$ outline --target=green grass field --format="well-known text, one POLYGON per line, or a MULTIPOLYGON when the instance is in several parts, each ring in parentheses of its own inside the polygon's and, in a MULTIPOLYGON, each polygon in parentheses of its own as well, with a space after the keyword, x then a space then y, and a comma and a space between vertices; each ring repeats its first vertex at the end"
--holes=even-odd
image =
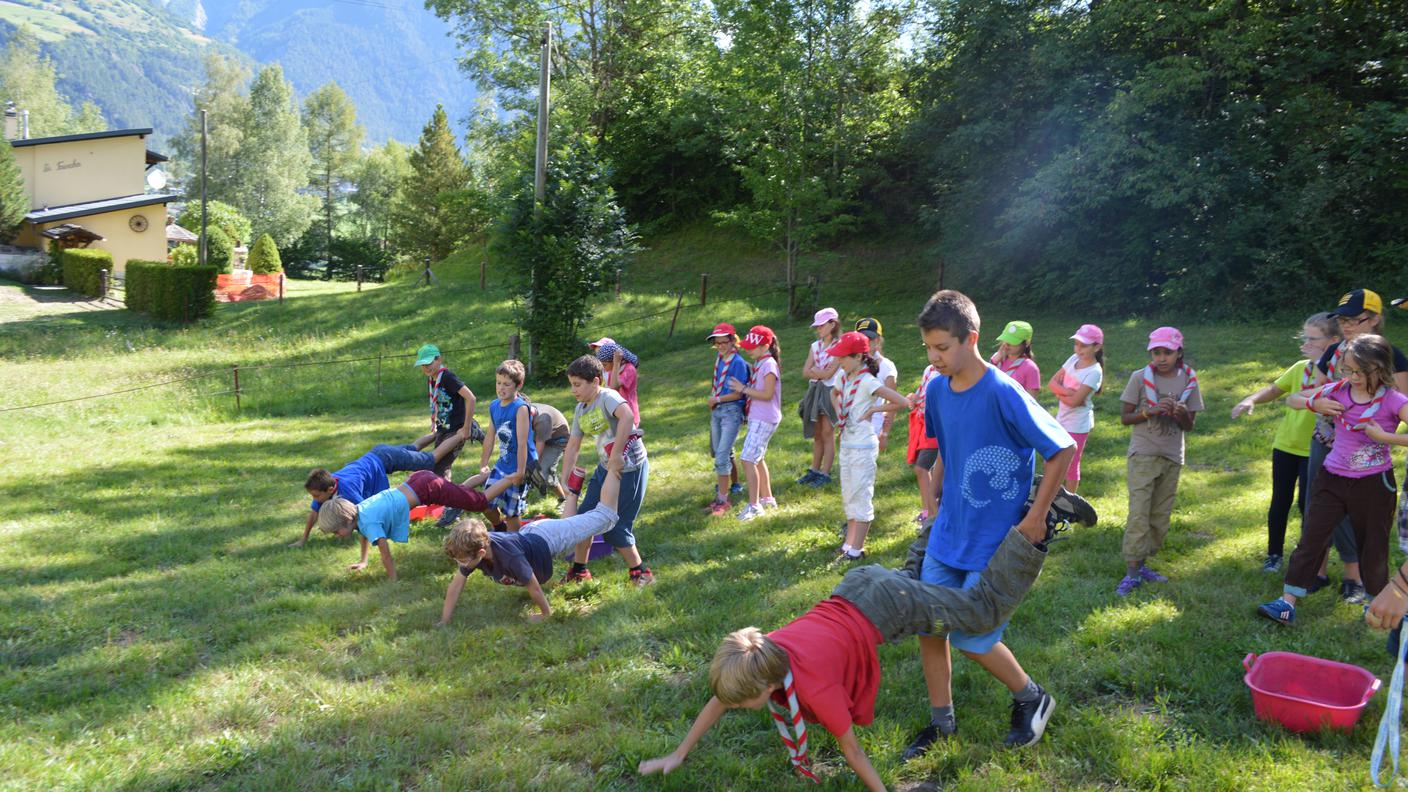
MULTIPOLYGON (((439 551, 444 532, 422 522, 395 552, 401 581, 388 584, 378 564, 351 574, 355 545, 321 537, 293 551, 307 507, 300 483, 310 467, 340 465, 377 443, 413 438, 425 428, 424 382, 409 355, 422 340, 440 343, 452 366, 484 400, 512 329, 512 302, 491 273, 489 291, 479 292, 477 259, 442 268, 443 288, 298 283, 284 304, 221 305, 213 318, 191 329, 154 325, 122 312, 21 309, 18 286, 1 285, 0 407, 60 400, 190 376, 196 379, 105 398, 0 414, 0 715, 0 789, 804 789, 764 714, 732 712, 672 776, 638 778, 636 763, 671 750, 707 697, 706 666, 720 637, 739 626, 779 627, 827 594, 840 575, 828 567, 841 514, 837 487, 817 492, 790 483, 810 458, 794 417, 782 425, 768 454, 783 509, 748 525, 702 515, 710 491, 705 400, 712 352, 701 341, 714 322, 767 323, 782 332, 785 402, 799 398, 807 323, 787 320, 770 256, 699 231, 657 242, 627 279, 621 301, 606 297, 587 335, 611 334, 641 355, 642 408, 653 474, 637 537, 659 584, 634 591, 617 558, 596 562, 597 584, 550 591, 554 618, 530 625, 523 593, 472 579, 449 630, 433 630, 454 565, 439 551), (671 339, 669 314, 631 323, 629 319, 674 306, 673 289, 697 303, 700 270, 711 272, 709 307, 684 309, 671 339), (348 359, 359 362, 259 370, 259 364, 348 359), (241 366, 241 412, 235 412, 230 367, 241 366)), ((1324 594, 1307 600, 1293 631, 1258 620, 1252 607, 1278 593, 1280 580, 1261 574, 1274 405, 1233 425, 1229 408, 1295 359, 1299 316, 1264 324, 1212 324, 1188 317, 1126 318, 1009 311, 975 296, 989 328, 1019 317, 1035 324, 1037 358, 1047 376, 1070 352, 1065 338, 1083 321, 1099 322, 1107 332, 1107 383, 1087 453, 1083 491, 1101 511, 1100 525, 1059 544, 1008 633, 1009 646, 1059 703, 1045 740, 1019 753, 1000 749, 1008 718, 1007 692, 970 661, 955 663, 960 738, 905 766, 896 755, 929 714, 915 643, 885 647, 876 722, 858 734, 888 784, 899 789, 1344 789, 1367 785, 1369 749, 1385 696, 1377 695, 1354 733, 1296 736, 1255 721, 1240 662, 1246 653, 1285 649, 1361 664, 1388 680, 1382 635, 1366 630, 1357 611, 1324 594), (1115 598, 1125 500, 1118 396, 1152 326, 1167 320, 1182 326, 1209 406, 1191 437, 1172 535, 1157 563, 1174 581, 1115 598)), ((913 319, 934 281, 915 251, 879 246, 834 255, 821 294, 847 317, 878 315, 905 387, 912 389, 924 364, 913 319)), ((871 558, 896 565, 913 536, 917 497, 900 449, 882 456, 871 558)), ((860 788, 832 739, 815 730, 814 753, 828 789, 860 788)), ((570 407, 565 383, 531 395, 570 407)))

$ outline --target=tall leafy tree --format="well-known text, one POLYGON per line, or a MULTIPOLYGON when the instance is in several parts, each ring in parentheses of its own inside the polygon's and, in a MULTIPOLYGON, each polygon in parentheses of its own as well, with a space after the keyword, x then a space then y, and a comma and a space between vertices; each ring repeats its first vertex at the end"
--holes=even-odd
POLYGON ((354 190, 350 199, 354 207, 353 217, 363 237, 384 245, 391 237, 391 228, 393 204, 401 185, 409 179, 411 172, 408 147, 392 139, 382 146, 371 149, 357 160, 353 176, 354 190))
POLYGON ((316 197, 300 194, 300 190, 308 185, 312 162, 307 139, 292 92, 292 86, 284 79, 281 67, 275 65, 262 68, 250 86, 249 107, 241 149, 250 155, 245 160, 251 164, 241 173, 231 201, 251 221, 255 234, 267 233, 281 246, 291 244, 310 227, 318 202, 316 197))
POLYGON ((416 262, 427 257, 432 261, 441 261, 473 232, 482 228, 486 221, 482 211, 483 201, 471 187, 469 170, 451 132, 443 106, 438 106, 424 128, 417 145, 409 154, 410 175, 402 184, 395 204, 394 223, 397 247, 401 254, 416 262))
POLYGON ((799 257, 822 243, 858 227, 860 219, 859 188, 877 145, 900 130, 908 108, 899 95, 902 76, 898 45, 908 6, 855 0, 721 0, 716 7, 732 44, 719 60, 719 80, 730 126, 731 150, 749 199, 717 214, 719 219, 775 246, 782 257, 785 280, 789 288, 797 285, 799 257))
POLYGON ((0 97, 15 103, 16 107, 29 112, 29 130, 32 137, 61 135, 106 130, 106 122, 99 108, 90 102, 84 102, 77 114, 67 100, 56 89, 56 71, 53 61, 41 54, 39 40, 33 29, 22 24, 10 37, 0 62, 0 97))
MULTIPOLYGON (((191 170, 189 194, 199 199, 202 140, 201 110, 206 110, 208 131, 206 143, 208 198, 232 203, 249 169, 259 167, 254 148, 245 146, 250 112, 249 98, 246 90, 251 74, 235 60, 213 53, 205 58, 206 79, 195 91, 193 112, 188 118, 184 132, 173 141, 178 160, 189 165, 191 170)), ((247 230, 242 241, 249 242, 249 234, 247 230)), ((186 227, 196 230, 199 225, 186 227)))
POLYGON ((0 140, 0 239, 7 241, 13 238, 31 207, 25 186, 11 147, 8 141, 0 140))
POLYGON ((334 81, 317 89, 304 100, 303 124, 306 131, 312 163, 311 185, 322 194, 327 258, 331 260, 334 222, 339 196, 339 187, 353 177, 358 161, 358 147, 365 131, 356 122, 356 111, 352 102, 334 81))

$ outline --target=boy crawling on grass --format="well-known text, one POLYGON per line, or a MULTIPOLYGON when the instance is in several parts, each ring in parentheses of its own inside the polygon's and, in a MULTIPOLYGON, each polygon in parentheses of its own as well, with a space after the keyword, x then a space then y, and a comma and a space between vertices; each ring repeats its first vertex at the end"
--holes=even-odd
POLYGON ((396 445, 376 445, 367 453, 333 473, 321 468, 311 470, 305 482, 305 488, 312 499, 302 538, 288 545, 295 548, 304 546, 312 529, 318 520, 319 512, 323 504, 334 497, 341 497, 355 505, 372 495, 390 488, 388 474, 395 472, 429 470, 435 468, 442 459, 459 446, 456 439, 445 440, 431 452, 419 451, 420 445, 427 438, 421 438, 416 444, 396 445))
POLYGON ((597 505, 589 511, 558 519, 543 519, 526 524, 517 532, 488 532, 482 522, 475 518, 462 519, 445 539, 445 552, 458 563, 459 567, 448 588, 439 626, 446 626, 450 620, 463 587, 475 569, 499 583, 524 587, 540 612, 528 615, 530 621, 537 622, 551 616, 551 607, 541 587, 552 579, 554 558, 580 543, 611 530, 618 520, 617 508, 621 486, 623 461, 618 455, 609 458, 597 505))
POLYGON ((962 589, 942 587, 918 580, 930 532, 926 529, 912 547, 902 571, 871 565, 851 569, 828 598, 786 626, 766 634, 752 626, 733 632, 723 640, 708 670, 713 694, 678 747, 668 755, 639 763, 640 774, 672 772, 728 709, 768 707, 797 773, 816 781, 808 762, 807 721, 819 723, 835 736, 849 765, 871 791, 886 789, 858 741, 853 726, 871 724, 881 675, 876 646, 922 633, 940 634, 953 629, 982 633, 1007 620, 1040 573, 1048 543, 1061 523, 1077 521, 1093 526, 1093 509, 1079 497, 1066 493, 1048 512, 1046 539, 1036 545, 1014 528, 1010 529, 974 588, 962 589))
POLYGON ((482 474, 471 477, 461 485, 456 485, 429 470, 423 470, 412 474, 403 484, 384 490, 356 504, 343 497, 334 497, 324 503, 318 513, 319 530, 346 538, 355 530, 360 534, 360 561, 349 566, 349 570, 361 570, 367 565, 369 543, 377 546, 389 580, 397 579, 389 542, 407 543, 409 538, 410 510, 419 505, 437 505, 482 512, 487 509, 490 501, 522 479, 517 476, 506 476, 481 493, 476 489, 487 476, 482 474))

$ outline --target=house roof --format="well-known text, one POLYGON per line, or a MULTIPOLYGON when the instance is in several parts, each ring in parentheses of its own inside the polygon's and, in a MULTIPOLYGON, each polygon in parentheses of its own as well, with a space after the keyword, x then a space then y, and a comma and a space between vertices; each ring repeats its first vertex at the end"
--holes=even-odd
POLYGON ((30 138, 10 140, 9 144, 14 148, 89 140, 133 136, 139 136, 144 137, 152 134, 152 128, 134 128, 88 133, 47 137, 30 138))
POLYGON ((166 224, 166 237, 169 242, 182 242, 197 243, 199 240, 196 234, 173 222, 166 224))
POLYGON ((151 150, 147 148, 146 153, 146 165, 149 166, 155 165, 170 160, 167 156, 151 150))
POLYGON ((174 200, 179 196, 172 194, 163 193, 159 194, 140 194, 89 202, 56 207, 48 207, 34 210, 25 215, 25 221, 38 224, 157 204, 164 204, 174 200))

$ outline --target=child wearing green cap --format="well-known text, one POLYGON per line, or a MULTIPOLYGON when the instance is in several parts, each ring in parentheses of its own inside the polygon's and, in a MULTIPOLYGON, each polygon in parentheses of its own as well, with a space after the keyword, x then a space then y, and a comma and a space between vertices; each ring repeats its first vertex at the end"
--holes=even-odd
POLYGON ((1005 325, 1003 331, 998 337, 998 349, 990 359, 991 363, 1017 382, 1034 398, 1040 394, 1041 388, 1040 370, 1033 358, 1032 347, 1033 330, 1031 325, 1024 321, 1011 321, 1005 325))
POLYGON ((434 469, 438 475, 448 478, 454 462, 466 441, 474 434, 482 438, 482 433, 473 418, 476 400, 474 394, 455 374, 445 367, 440 351, 436 345, 426 343, 417 352, 416 364, 427 377, 432 435, 420 439, 416 444, 419 448, 432 443, 438 448, 446 440, 454 437, 458 438, 458 445, 439 459, 434 469))

